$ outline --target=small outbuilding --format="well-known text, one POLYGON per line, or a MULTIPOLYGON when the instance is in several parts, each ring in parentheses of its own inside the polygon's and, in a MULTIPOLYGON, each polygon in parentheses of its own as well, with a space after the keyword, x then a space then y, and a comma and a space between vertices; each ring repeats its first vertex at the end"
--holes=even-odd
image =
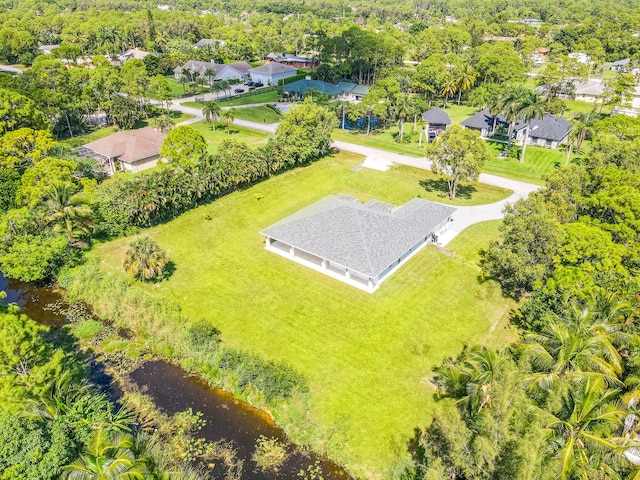
POLYGON ((376 290, 381 283, 424 246, 438 241, 438 237, 446 230, 456 209, 449 206, 415 198, 400 207, 373 199, 361 205, 354 197, 343 195, 331 195, 260 231, 265 237, 265 249, 370 293, 376 290))
POLYGON ((436 107, 422 113, 422 119, 426 122, 425 129, 426 138, 427 142, 431 142, 445 130, 452 122, 448 114, 438 107, 436 107))
POLYGON ((630 58, 626 58, 614 62, 610 65, 609 69, 615 71, 621 72, 625 72, 629 69, 631 59, 630 58))

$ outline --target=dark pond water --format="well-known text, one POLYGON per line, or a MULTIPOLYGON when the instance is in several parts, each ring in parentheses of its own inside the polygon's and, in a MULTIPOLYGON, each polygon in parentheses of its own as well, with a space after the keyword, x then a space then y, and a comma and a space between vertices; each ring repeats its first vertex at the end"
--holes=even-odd
MULTIPOLYGON (((152 361, 141 366, 130 374, 131 379, 139 388, 153 399, 154 403, 169 415, 192 408, 194 412, 202 412, 206 423, 199 435, 210 441, 225 439, 232 442, 239 459, 244 460, 242 480, 297 480, 299 471, 317 463, 325 480, 351 480, 350 476, 334 463, 314 455, 301 453, 288 441, 283 430, 276 426, 268 414, 237 399, 227 392, 211 388, 202 380, 186 374, 182 369, 163 361, 152 361), (255 470, 255 464, 251 458, 259 436, 278 439, 288 445, 289 457, 277 473, 265 473, 255 470)), ((11 302, 20 305, 21 311, 40 323, 52 326, 60 326, 66 323, 66 318, 62 313, 69 305, 62 296, 60 291, 50 286, 5 279, 0 273, 0 290, 7 293, 4 304, 11 302)), ((108 381, 100 365, 95 365, 93 380, 103 384, 108 381)), ((118 389, 112 389, 111 394, 119 395, 118 389)))

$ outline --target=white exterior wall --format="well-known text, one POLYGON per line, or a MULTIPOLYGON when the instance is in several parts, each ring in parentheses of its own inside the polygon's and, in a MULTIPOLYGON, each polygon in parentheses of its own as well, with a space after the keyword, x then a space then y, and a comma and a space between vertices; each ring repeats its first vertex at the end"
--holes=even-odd
POLYGON ((242 80, 245 78, 242 73, 230 67, 226 67, 216 76, 214 80, 218 81, 235 79, 242 80))
POLYGON ((268 74, 262 73, 250 72, 251 81, 256 82, 262 83, 265 85, 277 85, 279 80, 291 77, 296 75, 297 73, 295 70, 290 72, 284 72, 277 74, 268 74))
POLYGON ((159 157, 158 155, 142 159, 132 163, 121 162, 123 169, 131 173, 135 173, 155 167, 157 164, 159 157))

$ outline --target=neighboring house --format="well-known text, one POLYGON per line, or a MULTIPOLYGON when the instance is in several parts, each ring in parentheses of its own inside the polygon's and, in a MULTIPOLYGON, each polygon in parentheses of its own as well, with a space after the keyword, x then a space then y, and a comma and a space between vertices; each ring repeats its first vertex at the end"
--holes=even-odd
POLYGON ((208 69, 214 73, 207 79, 211 82, 223 80, 247 80, 249 77, 249 72, 252 68, 248 63, 243 61, 226 64, 218 64, 210 62, 205 62, 193 60, 189 60, 185 64, 174 69, 174 75, 176 79, 179 79, 185 71, 189 72, 191 75, 207 77, 205 73, 208 69))
POLYGON ((54 49, 60 47, 60 45, 58 44, 53 44, 49 45, 42 45, 38 47, 39 51, 46 55, 50 55, 54 49))
MULTIPOLYGON (((565 119, 546 113, 542 119, 535 119, 530 120, 529 125, 528 144, 543 147, 556 149, 566 138, 574 126, 565 119)), ((524 140, 526 124, 521 122, 517 122, 514 128, 516 135, 516 139, 521 142, 524 140)))
POLYGON ((278 85, 278 81, 297 75, 297 68, 275 62, 270 62, 266 64, 249 70, 249 74, 252 81, 261 83, 264 85, 278 85))
POLYGON ((532 59, 534 63, 534 64, 539 65, 543 64, 546 62, 550 52, 550 49, 541 47, 541 48, 536 49, 532 55, 532 59))
POLYGON ((84 145, 78 149, 78 155, 82 157, 95 158, 99 161, 109 175, 119 170, 135 173, 157 166, 161 147, 166 135, 146 126, 145 128, 127 131, 120 131, 84 145))
POLYGON ((493 133, 494 125, 495 120, 495 129, 501 126, 508 127, 508 123, 503 115, 499 114, 495 116, 491 115, 489 109, 486 108, 461 122, 461 125, 466 128, 479 131, 482 137, 487 137, 493 133))
POLYGON ((369 91, 369 87, 350 82, 338 82, 337 86, 341 91, 338 97, 338 99, 342 101, 346 101, 352 103, 359 103, 362 99, 369 91))
POLYGON ((603 82, 596 80, 591 80, 587 82, 576 83, 575 88, 575 100, 579 100, 587 102, 594 103, 599 100, 603 93, 605 88, 603 82))
POLYGON ((452 122, 448 114, 439 108, 437 107, 422 113, 422 119, 426 122, 425 129, 426 139, 428 143, 432 141, 444 131, 452 122))
POLYGON ((304 68, 309 67, 313 68, 317 67, 319 63, 318 59, 306 57, 299 56, 291 54, 271 52, 266 57, 269 62, 275 62, 294 67, 299 68, 304 68))
POLYGON ((139 48, 133 48, 135 49, 130 49, 126 51, 122 54, 117 55, 117 59, 122 65, 128 60, 133 59, 137 59, 142 60, 146 57, 151 54, 150 52, 138 49, 139 48))
POLYGON ((223 40, 213 39, 202 39, 192 46, 196 49, 200 49, 206 47, 204 46, 219 47, 225 47, 227 43, 223 40))
POLYGON ((359 203, 356 198, 345 195, 331 195, 301 210, 260 232, 265 238, 265 248, 270 251, 370 293, 376 290, 381 283, 424 246, 438 241, 438 236, 446 231, 456 208, 416 198, 401 206, 393 205, 372 199, 364 204, 359 203))
POLYGON ((568 54, 569 58, 575 59, 577 62, 582 63, 588 65, 591 63, 591 59, 589 55, 584 52, 572 52, 568 54))
MULTIPOLYGON (((529 123, 529 129, 528 144, 543 147, 555 149, 564 141, 572 129, 572 125, 565 119, 546 113, 542 119, 532 119, 529 123)), ((495 118, 496 128, 501 126, 508 128, 509 124, 505 117, 500 114, 494 117, 490 114, 489 109, 484 109, 460 123, 466 128, 480 131, 482 137, 488 137, 492 132, 495 118)), ((523 141, 525 132, 526 124, 522 122, 516 122, 513 128, 515 134, 515 138, 519 141, 523 141)))
POLYGON ((628 70, 630 62, 630 58, 626 58, 612 63, 609 68, 611 70, 621 72, 625 72, 628 70))
POLYGON ((347 101, 351 103, 359 103, 362 99, 369 91, 368 87, 349 82, 341 82, 334 84, 318 80, 312 80, 307 78, 296 81, 284 86, 284 90, 292 99, 302 99, 306 95, 308 90, 312 89, 330 97, 343 101, 347 101))

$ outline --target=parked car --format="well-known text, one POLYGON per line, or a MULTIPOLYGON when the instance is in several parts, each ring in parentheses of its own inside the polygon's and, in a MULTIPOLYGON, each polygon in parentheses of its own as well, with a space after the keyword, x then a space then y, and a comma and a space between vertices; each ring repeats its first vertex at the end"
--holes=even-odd
POLYGON ((255 85, 254 82, 250 81, 248 82, 246 82, 245 85, 251 87, 255 85))
POLYGON ((253 86, 256 87, 263 87, 264 85, 262 83, 258 82, 254 82, 253 86))
POLYGON ((244 89, 240 88, 236 88, 234 91, 234 93, 238 94, 240 93, 244 93, 244 89))

